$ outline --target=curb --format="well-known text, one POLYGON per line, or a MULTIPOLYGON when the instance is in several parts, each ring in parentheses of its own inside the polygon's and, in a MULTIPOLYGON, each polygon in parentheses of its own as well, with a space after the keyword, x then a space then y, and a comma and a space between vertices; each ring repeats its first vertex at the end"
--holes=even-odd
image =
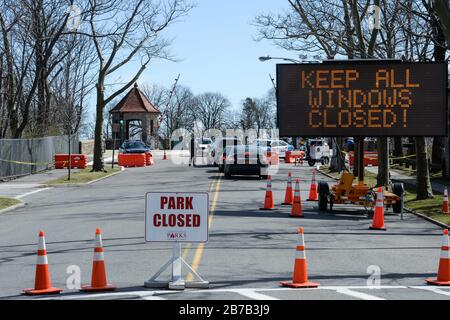
POLYGON ((320 169, 317 169, 317 171, 323 175, 324 175, 336 181, 339 180, 339 179, 328 174, 324 172, 320 169))
POLYGON ((103 177, 99 178, 95 180, 93 180, 84 184, 80 184, 83 185, 87 185, 92 184, 94 183, 105 179, 118 174, 124 171, 126 167, 120 166, 121 170, 110 174, 111 175, 107 175, 103 177))
POLYGON ((55 184, 44 184, 43 187, 59 188, 68 187, 80 187, 87 186, 89 185, 105 179, 111 177, 120 173, 124 171, 125 169, 125 167, 121 166, 121 170, 110 174, 100 178, 84 183, 75 183, 55 184))
POLYGON ((26 203, 19 199, 13 198, 18 201, 20 202, 16 204, 0 210, 0 214, 6 213, 23 207, 27 204, 26 203))
POLYGON ((413 214, 426 220, 441 227, 446 229, 450 229, 450 226, 447 225, 443 223, 425 215, 414 211, 405 207, 404 206, 404 210, 409 213, 413 214))

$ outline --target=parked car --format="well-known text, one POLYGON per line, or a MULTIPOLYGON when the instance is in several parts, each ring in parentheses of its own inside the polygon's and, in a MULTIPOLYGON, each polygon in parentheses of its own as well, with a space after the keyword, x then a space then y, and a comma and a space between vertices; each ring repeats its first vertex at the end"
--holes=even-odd
POLYGON ((225 137, 221 139, 218 139, 212 143, 209 149, 209 158, 208 162, 214 166, 218 167, 219 172, 223 172, 224 167, 223 165, 226 158, 226 146, 242 145, 242 141, 238 138, 232 137, 225 137))
POLYGON ((286 151, 292 151, 296 148, 293 146, 282 140, 276 139, 257 139, 251 144, 254 145, 267 149, 267 151, 273 151, 278 153, 279 157, 284 158, 285 156, 286 151))
POLYGON ((269 161, 266 155, 266 149, 253 145, 241 145, 237 146, 233 146, 227 147, 226 152, 227 157, 225 158, 224 169, 225 178, 228 179, 232 177, 232 175, 256 175, 263 179, 267 179, 269 168, 269 161))
POLYGON ((208 154, 210 146, 211 146, 212 142, 213 141, 209 138, 200 138, 196 140, 196 148, 197 154, 204 155, 208 154))
POLYGON ((142 141, 140 140, 133 140, 129 141, 125 140, 119 149, 120 154, 121 153, 143 153, 148 152, 151 150, 150 146, 149 146, 142 141))
POLYGON ((324 165, 328 165, 330 161, 332 155, 332 151, 331 151, 329 146, 325 139, 308 139, 307 144, 307 148, 308 150, 306 159, 310 166, 314 166, 317 161, 324 165))

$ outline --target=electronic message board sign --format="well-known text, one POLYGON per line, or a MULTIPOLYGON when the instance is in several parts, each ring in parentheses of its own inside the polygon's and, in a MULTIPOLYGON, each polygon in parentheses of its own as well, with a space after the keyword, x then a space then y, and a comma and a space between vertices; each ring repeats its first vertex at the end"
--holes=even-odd
POLYGON ((389 61, 354 62, 348 60, 344 62, 328 62, 320 64, 277 64, 277 117, 280 136, 370 136, 447 136, 447 64, 438 62, 421 63, 389 61))

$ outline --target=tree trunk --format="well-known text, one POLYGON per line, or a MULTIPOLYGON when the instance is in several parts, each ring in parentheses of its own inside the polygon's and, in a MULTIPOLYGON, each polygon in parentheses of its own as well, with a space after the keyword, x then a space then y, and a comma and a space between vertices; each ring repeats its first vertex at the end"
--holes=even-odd
POLYGON ((377 186, 381 186, 386 187, 390 185, 389 170, 389 152, 388 137, 381 137, 377 139, 378 162, 379 162, 377 178, 377 186))
POLYGON ((68 134, 68 152, 69 156, 68 163, 68 179, 70 182, 71 178, 71 163, 72 165, 71 160, 71 136, 72 135, 68 134))
POLYGON ((335 172, 340 172, 343 170, 344 166, 344 161, 342 152, 343 148, 343 139, 340 137, 338 137, 334 139, 333 148, 333 155, 330 161, 330 171, 335 172))
POLYGON ((359 152, 359 137, 354 137, 354 153, 353 170, 353 174, 356 178, 358 175, 358 170, 359 152))
POLYGON ((394 148, 393 153, 395 157, 402 157, 403 155, 403 147, 402 138, 400 137, 395 137, 394 140, 394 148))
POLYGON ((333 153, 333 154, 330 161, 330 171, 333 172, 339 172, 338 157, 337 158, 338 152, 337 139, 333 141, 332 149, 333 153))
POLYGON ((442 164, 444 152, 444 141, 443 137, 435 137, 433 138, 432 151, 432 163, 435 164, 442 164))
POLYGON ((417 187, 417 200, 420 200, 434 197, 431 185, 429 172, 427 152, 426 148, 425 137, 415 137, 416 151, 417 173, 417 181, 416 179, 417 187))
POLYGON ((97 92, 96 115, 95 134, 94 151, 94 155, 92 171, 104 171, 104 166, 102 150, 103 126, 104 117, 103 116, 104 104, 105 106, 104 98, 103 85, 97 85, 97 92))

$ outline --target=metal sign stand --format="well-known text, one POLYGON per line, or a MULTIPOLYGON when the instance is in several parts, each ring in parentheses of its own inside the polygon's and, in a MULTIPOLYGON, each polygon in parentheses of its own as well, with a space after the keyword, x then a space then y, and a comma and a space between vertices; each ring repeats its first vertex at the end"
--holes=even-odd
POLYGON ((198 273, 194 271, 190 265, 182 258, 181 253, 181 242, 175 242, 172 249, 173 255, 171 259, 167 262, 148 280, 144 284, 145 287, 150 288, 167 288, 175 290, 183 290, 186 288, 209 288, 209 282, 204 280, 198 273), (170 266, 172 266, 172 272, 170 281, 157 281, 157 278, 170 266), (187 281, 183 278, 182 273, 182 264, 193 274, 196 279, 195 281, 187 281))

